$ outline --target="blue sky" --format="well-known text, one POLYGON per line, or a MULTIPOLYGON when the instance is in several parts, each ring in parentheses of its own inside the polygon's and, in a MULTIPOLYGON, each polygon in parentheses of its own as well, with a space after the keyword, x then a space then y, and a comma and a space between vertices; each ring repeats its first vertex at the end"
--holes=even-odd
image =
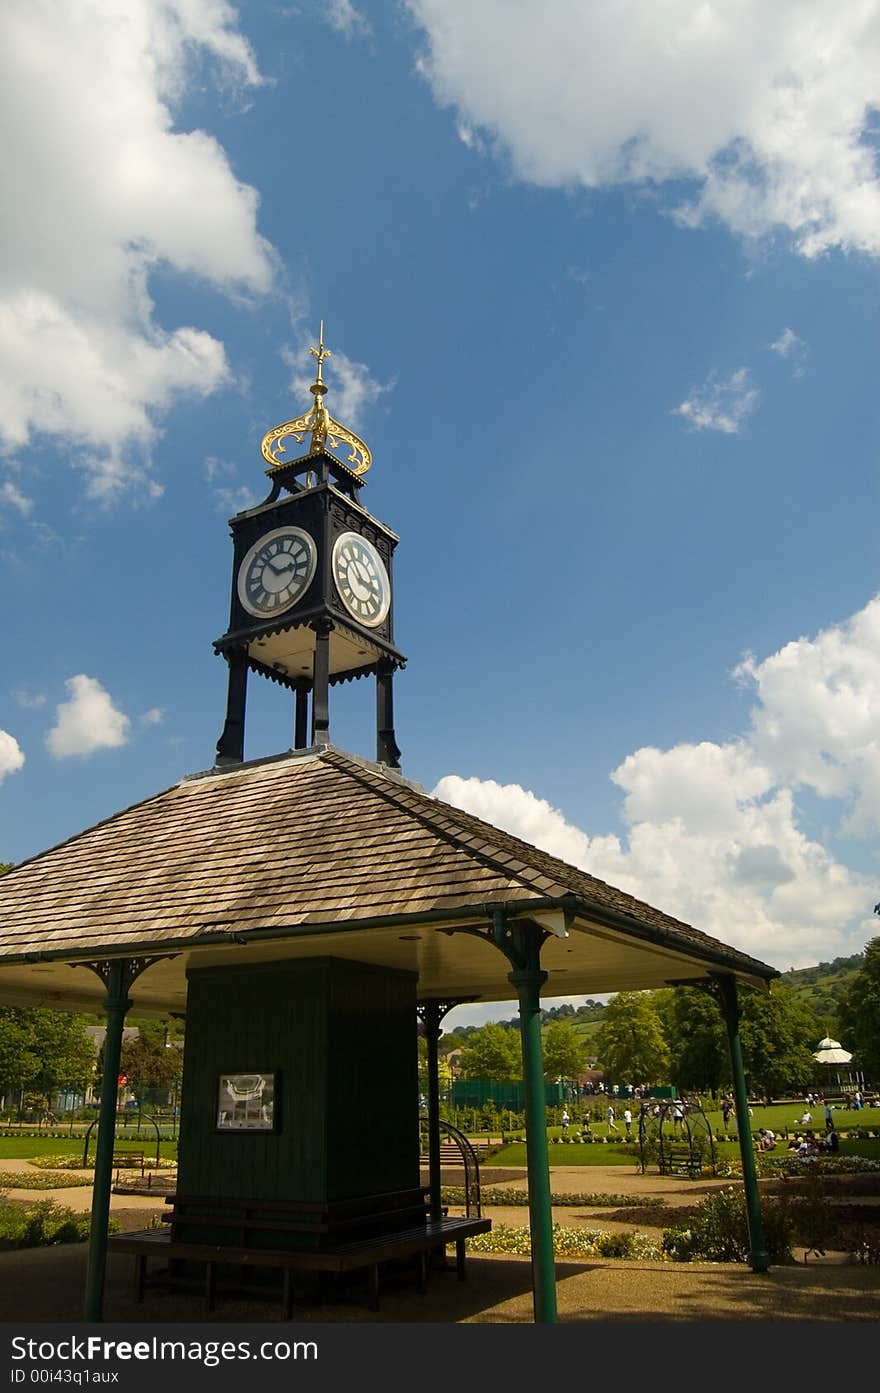
MULTIPOLYGON (((308 348, 324 318, 330 412, 362 434, 374 454, 363 502, 402 536, 395 567, 395 635, 410 664, 396 682, 397 732, 408 777, 781 968, 859 951, 876 928, 880 681, 880 604, 873 531, 877 508, 880 191, 875 155, 880 85, 880 3, 841 10, 824 0, 739 5, 518 0, 254 3, 238 11, 218 0, 100 0, 72 9, 56 0, 10 0, 1 19, 7 204, 0 261, 0 554, 6 637, 0 704, 0 859, 20 860, 211 763, 225 705, 225 669, 210 647, 226 626, 231 558, 227 516, 263 496, 261 435, 310 404, 308 348)), ((288 748, 292 713, 276 687, 251 681, 247 757, 288 748)), ((333 693, 331 738, 372 756, 373 685, 333 693)))

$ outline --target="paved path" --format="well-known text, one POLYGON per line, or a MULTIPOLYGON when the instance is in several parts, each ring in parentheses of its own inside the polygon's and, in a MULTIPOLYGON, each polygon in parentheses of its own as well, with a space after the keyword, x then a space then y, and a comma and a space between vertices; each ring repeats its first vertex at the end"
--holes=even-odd
MULTIPOLYGON (((623 1321, 684 1322, 696 1320, 756 1321, 877 1322, 880 1317, 880 1269, 840 1262, 840 1257, 773 1269, 760 1277, 739 1264, 670 1264, 601 1259, 584 1261, 560 1260, 557 1267, 560 1320, 566 1323, 623 1321)), ((468 1259, 469 1281, 459 1284, 452 1269, 433 1274, 425 1296, 405 1288, 385 1294, 379 1313, 370 1313, 356 1290, 349 1300, 296 1308, 295 1320, 320 1323, 409 1322, 442 1323, 530 1323, 533 1318, 530 1259, 497 1255, 474 1255, 468 1259)), ((79 1321, 85 1273, 85 1244, 0 1253, 0 1321, 79 1321)), ((187 1322, 282 1321, 280 1303, 223 1299, 214 1313, 205 1312, 198 1297, 150 1293, 141 1306, 131 1298, 132 1259, 118 1254, 108 1264, 106 1320, 187 1322)), ((627 1167, 554 1167, 551 1184, 556 1193, 663 1194, 671 1206, 695 1202, 706 1189, 731 1182, 697 1181, 638 1174, 627 1167)), ((164 1204, 161 1198, 113 1195, 110 1206, 125 1228, 144 1226, 164 1204)), ((53 1197, 77 1210, 88 1210, 92 1194, 88 1185, 51 1192, 20 1191, 20 1198, 53 1197)), ((556 1210, 558 1222, 605 1228, 613 1226, 599 1211, 575 1208, 556 1210)), ((524 1208, 491 1209, 495 1222, 528 1223, 524 1208)), ((28 1169, 26 1162, 5 1161, 2 1170, 28 1169)), ((493 1184, 488 1167, 484 1170, 484 1184, 493 1184)), ((507 1183, 522 1187, 522 1178, 507 1183)))

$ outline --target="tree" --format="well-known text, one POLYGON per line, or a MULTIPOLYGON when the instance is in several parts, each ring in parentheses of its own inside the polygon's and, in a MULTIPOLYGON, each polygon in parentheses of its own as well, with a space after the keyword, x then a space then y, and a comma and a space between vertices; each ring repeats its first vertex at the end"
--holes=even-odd
POLYGON ((557 1079, 568 1080, 575 1079, 583 1069, 584 1053, 581 1038, 575 1026, 567 1020, 555 1020, 549 1024, 543 1034, 542 1045, 544 1077, 553 1080, 557 1079))
POLYGON ((722 1087, 728 1086, 731 1080, 730 1057, 726 1031, 718 1003, 707 993, 697 988, 680 987, 667 991, 655 993, 655 997, 668 998, 661 1013, 664 1031, 671 1055, 670 1077, 680 1090, 710 1091, 714 1097, 722 1087))
POLYGON ((620 992, 609 1001, 596 1036, 596 1049, 601 1066, 615 1081, 654 1084, 668 1078, 670 1057, 659 1015, 649 993, 620 992))
POLYGON ((880 1081, 880 937, 873 939, 867 944, 862 965, 842 997, 839 1010, 842 1043, 855 1054, 855 1062, 865 1075, 875 1082, 880 1081))
POLYGON ((768 993, 743 992, 740 1031, 744 1069, 750 1093, 763 1095, 767 1101, 791 1088, 800 1089, 811 1084, 816 1070, 812 1049, 819 1025, 815 1014, 786 988, 779 988, 768 993))
POLYGON ((519 1033, 498 1023, 490 1023, 472 1033, 460 1057, 461 1076, 465 1079, 485 1078, 501 1082, 517 1080, 522 1077, 521 1051, 519 1033))
POLYGON ((130 1088, 141 1106, 152 1091, 167 1091, 179 1085, 182 1066, 182 1053, 177 1047, 167 1044, 165 1028, 154 1022, 140 1024, 136 1037, 123 1042, 121 1057, 121 1071, 125 1074, 130 1088))
POLYGON ((34 1041, 34 1032, 29 1018, 31 1013, 20 1009, 12 1008, 0 1008, 0 1097, 25 1088, 38 1069, 39 1061, 33 1049, 34 1041))
POLYGON ((71 1089, 84 1092, 94 1075, 96 1060, 94 1045, 85 1031, 85 1024, 80 1017, 66 1012, 35 1009, 29 1012, 33 1034, 33 1051, 37 1058, 37 1068, 27 1082, 27 1087, 50 1103, 52 1094, 60 1090, 71 1089))

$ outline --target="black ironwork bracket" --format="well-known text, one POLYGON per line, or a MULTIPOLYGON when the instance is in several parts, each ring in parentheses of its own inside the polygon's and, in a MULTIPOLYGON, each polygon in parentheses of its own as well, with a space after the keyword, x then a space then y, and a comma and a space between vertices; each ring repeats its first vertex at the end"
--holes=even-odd
POLYGON ((490 928, 484 929, 474 925, 462 925, 440 931, 449 934, 460 932, 466 933, 494 946, 506 956, 513 969, 518 972, 540 972, 540 950, 551 934, 531 920, 516 920, 510 924, 503 907, 491 910, 492 923, 490 928))
MULTIPOLYGON (((122 970, 121 995, 126 998, 130 989, 134 982, 145 970, 158 961, 169 959, 177 954, 146 956, 121 959, 122 970)), ((113 966, 119 963, 120 959, 105 959, 92 962, 75 963, 71 966, 90 969, 100 978, 109 995, 111 988, 111 974, 113 966)))
POLYGON ((440 1023, 448 1012, 460 1005, 475 1001, 479 998, 472 996, 467 996, 453 999, 436 999, 428 998, 417 1003, 416 1013, 423 1027, 427 1031, 430 1021, 439 1029, 440 1023))

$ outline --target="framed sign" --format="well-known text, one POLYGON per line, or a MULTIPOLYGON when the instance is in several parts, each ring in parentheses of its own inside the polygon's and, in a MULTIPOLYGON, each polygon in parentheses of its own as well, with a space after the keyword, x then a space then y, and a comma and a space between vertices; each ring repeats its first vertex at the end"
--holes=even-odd
POLYGON ((273 1132, 276 1128, 276 1095, 277 1071, 259 1073, 225 1073, 220 1075, 218 1085, 217 1114, 217 1130, 224 1132, 273 1132))

